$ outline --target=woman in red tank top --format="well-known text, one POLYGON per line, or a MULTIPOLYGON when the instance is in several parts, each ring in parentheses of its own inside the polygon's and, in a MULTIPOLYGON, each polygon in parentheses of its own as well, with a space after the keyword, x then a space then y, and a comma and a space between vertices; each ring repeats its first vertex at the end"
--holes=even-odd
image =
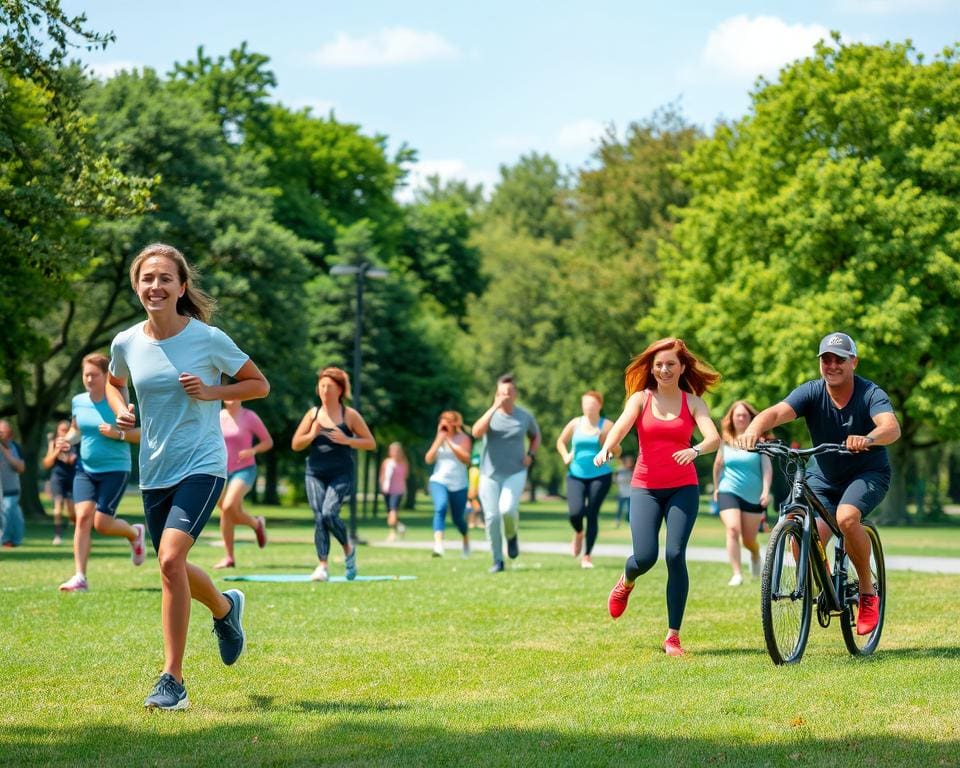
POLYGON ((608 603, 610 615, 616 619, 624 612, 637 577, 651 569, 658 559, 659 531, 665 520, 667 527, 666 558, 668 572, 667 595, 668 630, 663 650, 670 656, 683 655, 679 634, 689 587, 685 553, 699 507, 699 491, 694 461, 698 456, 718 449, 720 438, 701 394, 719 381, 720 375, 690 352, 681 339, 667 338, 653 343, 626 368, 625 383, 628 399, 621 415, 609 433, 594 462, 599 464, 608 460, 613 450, 634 425, 637 430, 639 449, 631 485, 630 516, 633 552, 626 563, 624 572, 611 592, 608 603), (703 438, 699 444, 691 445, 694 427, 698 428, 703 438))

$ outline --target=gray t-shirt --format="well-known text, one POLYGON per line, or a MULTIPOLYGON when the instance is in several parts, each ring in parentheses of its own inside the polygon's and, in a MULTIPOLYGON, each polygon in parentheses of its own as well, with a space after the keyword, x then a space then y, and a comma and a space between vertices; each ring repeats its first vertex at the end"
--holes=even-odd
POLYGON ((514 405, 513 412, 508 414, 498 409, 491 418, 486 437, 480 468, 481 474, 488 476, 506 477, 524 471, 523 459, 526 453, 525 435, 532 439, 541 432, 533 415, 521 407, 514 405))
MULTIPOLYGON (((4 453, 0 451, 0 485, 3 495, 17 495, 21 492, 20 479, 20 475, 14 469, 7 459, 4 453)), ((18 459, 22 460, 22 454, 17 443, 11 440, 7 446, 13 456, 18 459)))

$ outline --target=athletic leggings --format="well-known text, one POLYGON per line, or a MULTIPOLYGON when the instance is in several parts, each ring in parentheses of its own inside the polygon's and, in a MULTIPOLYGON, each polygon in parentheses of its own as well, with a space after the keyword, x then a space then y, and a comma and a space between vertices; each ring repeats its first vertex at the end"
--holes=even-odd
POLYGON ((699 490, 696 484, 676 488, 656 489, 633 488, 631 494, 630 521, 634 554, 626 560, 625 573, 627 580, 632 581, 652 568, 658 559, 659 532, 664 518, 667 524, 666 559, 668 574, 666 595, 669 629, 680 630, 689 588, 689 581, 685 558, 686 549, 696 518, 699 505, 699 490))
POLYGON ((318 560, 328 560, 330 545, 330 534, 346 549, 348 535, 345 525, 339 514, 341 506, 352 490, 352 477, 349 473, 329 478, 319 478, 308 473, 305 478, 307 498, 315 517, 315 544, 318 560))
POLYGON ((596 541, 598 533, 598 521, 600 509, 610 489, 612 481, 612 474, 608 473, 600 476, 588 479, 583 479, 568 475, 566 484, 569 519, 571 525, 577 533, 582 532, 584 527, 584 519, 586 519, 585 554, 590 555, 596 541))

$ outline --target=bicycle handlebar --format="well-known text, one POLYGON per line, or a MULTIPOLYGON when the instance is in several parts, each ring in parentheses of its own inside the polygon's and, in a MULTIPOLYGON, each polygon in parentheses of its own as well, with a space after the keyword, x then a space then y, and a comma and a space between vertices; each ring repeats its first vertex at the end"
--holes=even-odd
POLYGON ((844 444, 824 443, 814 447, 804 449, 792 448, 780 442, 760 442, 756 443, 751 451, 771 456, 782 456, 796 458, 802 458, 825 453, 851 454, 844 444))

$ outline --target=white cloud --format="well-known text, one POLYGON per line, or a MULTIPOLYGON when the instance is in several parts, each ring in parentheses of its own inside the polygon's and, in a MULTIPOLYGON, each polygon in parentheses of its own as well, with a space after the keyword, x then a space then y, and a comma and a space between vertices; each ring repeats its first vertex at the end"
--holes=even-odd
POLYGON ((431 176, 439 176, 442 182, 454 180, 462 180, 467 182, 471 185, 483 185, 485 195, 489 195, 499 179, 499 174, 494 171, 470 168, 464 161, 456 159, 438 159, 434 160, 422 160, 408 166, 407 185, 401 189, 395 195, 398 200, 405 203, 412 202, 415 190, 425 187, 427 178, 431 176))
POLYGON ((892 15, 896 14, 946 10, 948 6, 948 0, 840 0, 839 7, 841 11, 854 14, 892 15))
POLYGON ((143 70, 143 65, 129 60, 115 60, 88 65, 88 68, 96 79, 107 80, 123 71, 143 70))
POLYGON ((589 119, 583 119, 561 126, 553 143, 556 149, 560 151, 590 151, 597 145, 598 139, 604 135, 606 131, 605 125, 597 120, 589 119))
POLYGON ((432 60, 445 60, 455 58, 459 53, 456 47, 436 33, 417 30, 406 27, 390 27, 364 37, 355 37, 341 31, 332 42, 324 43, 311 57, 314 63, 321 68, 334 69, 387 67, 432 60))
POLYGON ((739 15, 723 21, 709 33, 706 44, 701 54, 701 64, 716 72, 739 78, 754 78, 760 75, 771 77, 784 65, 794 60, 810 56, 817 41, 830 38, 830 30, 820 25, 789 24, 776 17, 739 15))

